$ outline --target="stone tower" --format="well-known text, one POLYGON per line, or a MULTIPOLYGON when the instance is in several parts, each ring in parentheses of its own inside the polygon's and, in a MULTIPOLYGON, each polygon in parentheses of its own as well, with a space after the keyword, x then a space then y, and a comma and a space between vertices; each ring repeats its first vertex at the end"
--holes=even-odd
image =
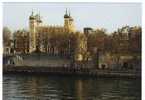
POLYGON ((75 32, 75 28, 74 21, 69 12, 69 18, 70 16, 69 21, 69 29, 71 32, 75 32))
POLYGON ((74 20, 73 19, 70 15, 70 14, 69 12, 69 16, 66 8, 66 12, 64 16, 64 28, 70 32, 75 32, 74 20))
POLYGON ((41 25, 42 21, 41 22, 40 15, 38 14, 34 15, 33 10, 32 13, 29 18, 29 33, 30 31, 29 38, 29 51, 30 53, 36 50, 37 42, 37 30, 36 30, 39 25, 41 25))

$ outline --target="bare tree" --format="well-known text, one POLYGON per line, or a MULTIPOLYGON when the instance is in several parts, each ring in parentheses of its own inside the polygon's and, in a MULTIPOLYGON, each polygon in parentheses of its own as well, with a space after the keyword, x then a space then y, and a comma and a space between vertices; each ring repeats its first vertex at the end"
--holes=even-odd
POLYGON ((10 44, 11 36, 11 32, 9 28, 8 27, 4 27, 3 30, 3 42, 4 46, 9 46, 10 44))

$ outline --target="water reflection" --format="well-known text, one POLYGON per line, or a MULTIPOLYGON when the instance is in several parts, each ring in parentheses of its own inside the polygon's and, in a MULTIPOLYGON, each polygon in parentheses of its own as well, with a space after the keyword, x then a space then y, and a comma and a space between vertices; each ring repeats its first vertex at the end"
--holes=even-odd
POLYGON ((3 96, 4 100, 52 100, 140 100, 141 98, 141 91, 140 80, 118 79, 109 79, 89 78, 80 78, 72 77, 46 76, 42 76, 24 75, 4 75, 3 80, 3 96))

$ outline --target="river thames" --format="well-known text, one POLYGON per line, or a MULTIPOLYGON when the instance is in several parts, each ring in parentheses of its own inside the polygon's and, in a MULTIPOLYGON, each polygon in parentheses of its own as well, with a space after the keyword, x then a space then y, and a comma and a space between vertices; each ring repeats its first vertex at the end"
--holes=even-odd
POLYGON ((88 78, 83 77, 59 76, 39 75, 21 75, 15 74, 17 75, 11 74, 4 74, 3 77, 3 100, 141 100, 141 83, 140 79, 126 79, 120 78, 122 79, 116 78, 96 78, 86 77, 88 78))

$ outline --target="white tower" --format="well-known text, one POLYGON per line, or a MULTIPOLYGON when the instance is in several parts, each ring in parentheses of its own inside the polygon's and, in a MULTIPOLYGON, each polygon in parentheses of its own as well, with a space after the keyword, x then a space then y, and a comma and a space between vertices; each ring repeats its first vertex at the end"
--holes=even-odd
POLYGON ((75 28, 74 21, 70 14, 70 11, 69 13, 69 28, 70 32, 75 32, 75 28))
POLYGON ((75 32, 74 20, 73 19, 70 15, 70 14, 69 12, 69 16, 66 8, 66 12, 64 16, 64 28, 69 32, 75 32))
POLYGON ((29 33, 30 31, 29 36, 29 51, 30 53, 36 50, 36 33, 37 21, 33 13, 33 11, 31 15, 29 18, 29 33))
POLYGON ((64 16, 64 28, 67 30, 69 30, 69 23, 70 25, 69 20, 70 18, 67 12, 67 8, 66 11, 66 12, 64 16))

